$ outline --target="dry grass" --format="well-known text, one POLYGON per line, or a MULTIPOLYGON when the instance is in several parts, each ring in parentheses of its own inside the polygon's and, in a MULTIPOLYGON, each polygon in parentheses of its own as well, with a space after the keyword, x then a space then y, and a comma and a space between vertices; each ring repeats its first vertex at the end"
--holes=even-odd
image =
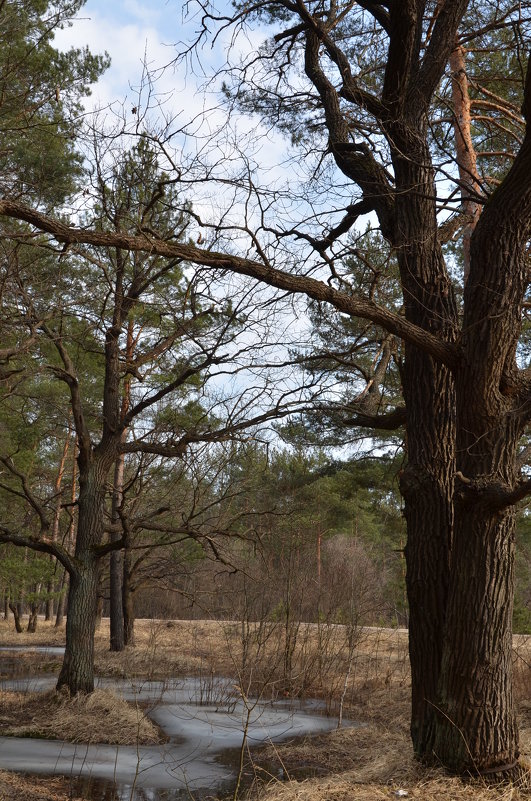
POLYGON ((65 633, 65 629, 64 625, 57 630, 52 623, 47 623, 42 620, 39 620, 36 633, 30 634, 24 631, 20 635, 15 631, 12 617, 7 621, 0 618, 0 644, 4 646, 14 646, 18 645, 29 646, 33 645, 40 646, 60 646, 64 645, 65 633))
MULTIPOLYGON (((490 787, 477 779, 468 783, 449 776, 441 769, 426 769, 414 760, 408 734, 407 705, 402 702, 389 708, 387 726, 380 722, 337 730, 323 736, 292 744, 271 745, 260 754, 255 766, 255 773, 258 780, 253 794, 260 801, 322 801, 390 799, 398 789, 405 790, 409 797, 432 801, 439 799, 462 801, 469 799, 516 801, 530 796, 528 788, 508 787, 490 787), (322 778, 283 782, 269 781, 267 772, 261 769, 261 765, 271 766, 276 761, 282 765, 285 775, 297 774, 302 767, 306 772, 327 770, 329 774, 322 778)), ((522 749, 531 754, 531 728, 521 730, 522 749)))
POLYGON ((523 797, 517 788, 490 788, 476 782, 467 784, 455 778, 450 778, 442 774, 430 776, 426 774, 422 781, 385 784, 377 783, 359 783, 355 775, 343 774, 320 780, 307 780, 303 782, 276 783, 263 788, 256 795, 257 801, 387 801, 394 798, 400 798, 403 794, 408 798, 424 801, 518 801, 523 797))
MULTIPOLYGON (((345 689, 344 716, 360 723, 359 728, 346 728, 302 742, 273 746, 254 756, 257 781, 250 790, 250 801, 376 801, 394 799, 398 790, 407 791, 408 797, 422 801, 518 801, 530 795, 518 787, 489 787, 478 781, 467 783, 448 776, 441 770, 427 770, 414 761, 408 733, 409 697, 409 674, 407 656, 407 631, 368 629, 363 631, 354 653, 346 684, 347 662, 341 649, 342 631, 330 631, 326 645, 328 657, 318 665, 312 655, 320 635, 315 626, 302 626, 294 655, 293 674, 306 693, 323 696, 332 707, 345 689), (287 776, 314 771, 320 778, 282 782, 270 779, 265 766, 275 775, 280 767, 287 776)), ((214 621, 136 621, 136 646, 119 655, 108 651, 108 621, 104 621, 96 636, 96 670, 101 675, 159 678, 189 674, 244 676, 243 669, 245 645, 239 624, 214 621)), ((519 703, 522 752, 531 757, 531 636, 514 638, 515 653, 514 666, 516 695, 519 703)), ((253 668, 253 679, 257 687, 269 676, 280 695, 284 690, 275 679, 281 635, 274 634, 260 651, 263 669, 253 668)), ((5 624, 0 621, 0 642, 8 644, 60 644, 65 634, 42 624, 36 635, 6 633, 5 624)), ((5 779, 0 773, 0 801, 67 801, 68 795, 54 795, 53 780, 35 780, 34 785, 42 788, 42 795, 22 794, 5 795, 5 779)))
POLYGON ((141 709, 119 698, 111 692, 97 689, 90 695, 80 695, 73 697, 61 692, 31 693, 0 692, 0 725, 3 736, 36 737, 50 739, 58 739, 73 743, 82 742, 113 744, 152 744, 161 742, 160 733, 153 723, 146 718, 141 709))
POLYGON ((71 794, 68 780, 62 777, 48 777, 44 780, 39 777, 34 777, 0 771, 0 801, 84 801, 71 794))

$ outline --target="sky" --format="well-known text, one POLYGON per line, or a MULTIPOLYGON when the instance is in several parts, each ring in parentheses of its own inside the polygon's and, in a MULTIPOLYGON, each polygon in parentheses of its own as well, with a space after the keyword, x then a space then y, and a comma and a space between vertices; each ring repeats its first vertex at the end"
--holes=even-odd
MULTIPOLYGON (((189 42, 198 28, 198 20, 183 21, 183 3, 178 0, 112 0, 87 0, 74 23, 57 34, 54 43, 60 49, 88 46, 93 53, 107 52, 111 58, 111 65, 92 89, 92 96, 85 100, 87 111, 106 109, 109 120, 113 110, 119 115, 122 109, 129 124, 135 124, 132 108, 138 106, 138 88, 141 83, 145 61, 154 73, 169 64, 157 84, 157 91, 167 98, 166 111, 173 110, 185 120, 198 113, 204 105, 208 107, 219 104, 219 80, 212 88, 209 97, 201 89, 208 74, 224 63, 229 34, 214 45, 205 45, 199 52, 199 60, 194 60, 193 69, 184 65, 173 67, 171 63, 183 42, 189 42)), ((286 147, 279 137, 265 136, 261 144, 261 169, 269 161, 277 169, 279 161, 278 153, 286 147)), ((208 197, 198 197, 194 188, 188 187, 195 210, 205 219, 216 219, 220 210, 208 206, 208 197)), ((293 335, 306 327, 306 321, 295 318, 291 309, 289 324, 293 335)), ((242 117, 238 124, 256 136, 257 121, 242 117)), ((262 31, 254 40, 250 36, 243 40, 241 47, 255 47, 264 35, 262 31)), ((213 130, 223 118, 222 110, 209 117, 209 123, 213 130)), ((215 200, 221 205, 223 201, 220 196, 222 190, 217 186, 215 200)), ((241 378, 244 388, 250 379, 247 374, 241 378)), ((228 201, 234 201, 233 193, 229 192, 228 201)), ((193 232, 194 238, 200 230, 193 232)))
MULTIPOLYGON (((84 101, 87 111, 101 110, 99 126, 103 125, 103 118, 112 125, 113 115, 122 116, 133 129, 138 118, 132 114, 133 109, 145 107, 146 93, 139 97, 139 89, 145 64, 157 78, 155 91, 163 106, 151 114, 151 123, 164 115, 177 118, 174 128, 184 126, 192 119, 201 121, 202 138, 173 140, 178 146, 200 151, 203 159, 207 153, 212 162, 234 164, 234 141, 263 173, 269 171, 264 183, 271 187, 273 180, 285 178, 281 165, 286 154, 286 143, 279 134, 264 130, 259 137, 260 123, 255 119, 234 115, 232 133, 217 135, 227 116, 220 103, 221 76, 207 86, 208 80, 225 62, 232 31, 227 31, 214 42, 206 42, 194 53, 193 60, 174 64, 175 55, 193 41, 200 26, 199 6, 177 0, 87 0, 72 25, 56 33, 55 44, 59 49, 88 46, 94 54, 108 52, 112 64, 92 89, 92 95, 84 101), (202 110, 209 112, 202 117, 202 110)), ((236 59, 244 50, 255 49, 266 36, 263 30, 240 37, 235 46, 232 41, 231 60, 236 59)), ((211 199, 194 196, 195 209, 205 208, 211 199)), ((215 207, 213 214, 218 217, 220 209, 215 207)), ((193 125, 193 131, 198 130, 198 122, 193 125)))
MULTIPOLYGON (((185 3, 176 0, 88 0, 73 25, 56 34, 55 43, 61 50, 88 45, 93 53, 107 52, 111 58, 111 66, 94 87, 92 95, 85 103, 87 110, 106 109, 111 117, 113 108, 118 115, 122 109, 127 122, 134 125, 132 110, 138 103, 138 88, 141 83, 144 63, 154 72, 169 64, 157 85, 157 91, 168 96, 167 106, 186 119, 200 112, 202 107, 219 103, 219 80, 213 87, 210 96, 205 96, 201 88, 207 75, 225 62, 229 33, 212 47, 210 42, 199 51, 200 62, 195 61, 192 69, 179 65, 176 69, 171 63, 183 42, 191 41, 198 27, 198 20, 184 20, 182 12, 185 3)), ((260 156, 256 155, 262 175, 266 172, 269 182, 285 183, 287 170, 284 161, 288 144, 279 135, 266 131, 262 137, 257 137, 259 121, 247 117, 235 122, 252 137, 260 139, 260 156)), ((292 304, 275 323, 274 330, 283 329, 280 341, 297 340, 306 341, 309 325, 305 312, 305 302, 292 304)), ((198 211, 204 219, 218 219, 219 208, 208 206, 210 199, 192 194, 194 211, 198 211)), ((241 373, 238 377, 236 390, 241 392, 256 386, 256 374, 241 373)), ((247 35, 238 45, 241 49, 256 48, 266 33, 263 29, 254 35, 247 35)), ((280 380, 277 389, 294 388, 300 379, 298 372, 280 380)), ((218 184, 213 200, 221 205, 220 194, 223 190, 218 184)), ((217 120, 210 117, 210 123, 215 130, 217 120)), ((231 59, 238 54, 233 49, 231 59)), ((224 113, 216 112, 218 119, 224 113)))
MULTIPOLYGON (((111 66, 93 89, 92 100, 87 103, 88 107, 104 107, 113 103, 134 102, 142 74, 144 59, 154 70, 169 63, 175 55, 177 43, 193 35, 194 23, 183 25, 182 14, 182 4, 176 0, 114 0, 110 2, 103 0, 88 0, 73 23, 55 36, 55 43, 61 50, 73 46, 88 45, 94 53, 108 52, 111 57, 111 66)), ((186 93, 186 100, 190 101, 194 97, 196 82, 193 76, 187 76, 184 70, 177 71, 169 70, 164 87, 186 93)), ((216 54, 207 51, 204 55, 207 60, 215 59, 216 54)))

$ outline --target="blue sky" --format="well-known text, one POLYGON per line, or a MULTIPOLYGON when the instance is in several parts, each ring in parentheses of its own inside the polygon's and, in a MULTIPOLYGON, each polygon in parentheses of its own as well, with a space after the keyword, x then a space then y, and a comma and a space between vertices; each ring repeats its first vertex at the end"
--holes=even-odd
MULTIPOLYGON (((178 43, 190 40, 196 28, 194 20, 183 20, 183 4, 175 0, 112 0, 87 0, 73 25, 58 33, 54 42, 63 50, 71 46, 88 45, 93 52, 108 52, 112 60, 112 66, 93 89, 93 99, 86 104, 89 108, 106 106, 115 102, 121 103, 125 98, 134 104, 135 91, 141 79, 144 57, 152 69, 160 68, 170 62, 175 55, 178 43)), ((193 105, 199 79, 181 68, 168 70, 161 83, 164 91, 175 91, 182 95, 179 106, 193 105)), ((214 64, 220 64, 223 59, 223 41, 213 51, 209 46, 202 51, 201 57, 207 69, 214 64)))

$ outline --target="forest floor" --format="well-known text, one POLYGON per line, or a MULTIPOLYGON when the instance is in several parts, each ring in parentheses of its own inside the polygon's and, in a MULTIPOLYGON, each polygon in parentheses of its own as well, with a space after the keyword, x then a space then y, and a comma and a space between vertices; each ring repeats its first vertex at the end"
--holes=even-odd
MULTIPOLYGON (((104 620, 96 638, 96 671, 98 675, 152 679, 198 675, 211 690, 218 676, 232 676, 241 694, 284 697, 290 693, 322 698, 332 713, 360 724, 292 743, 273 744, 252 754, 246 771, 256 778, 246 788, 248 801, 380 801, 403 797, 425 801, 515 801, 530 797, 528 789, 490 786, 477 779, 466 783, 438 769, 425 769, 414 760, 408 730, 410 684, 407 655, 407 631, 388 629, 359 629, 346 649, 343 627, 297 626, 286 649, 285 630, 210 621, 136 621, 136 645, 117 655, 108 651, 109 623, 104 620)), ((73 741, 85 738, 89 726, 91 742, 155 742, 159 734, 149 722, 139 721, 139 710, 100 690, 89 700, 58 698, 55 693, 25 698, 13 693, 0 693, 0 734, 33 732, 38 736, 59 737, 73 741), (105 731, 98 731, 98 721, 105 721, 105 731)), ((67 781, 59 778, 32 778, 0 771, 0 801, 73 801, 67 781)), ((531 757, 531 636, 514 636, 514 675, 519 714, 522 753, 527 762, 531 757)), ((63 645, 64 632, 40 621, 36 634, 16 634, 8 624, 0 620, 0 645, 63 645)), ((61 656, 37 654, 17 660, 18 670, 29 673, 59 670, 61 656)))

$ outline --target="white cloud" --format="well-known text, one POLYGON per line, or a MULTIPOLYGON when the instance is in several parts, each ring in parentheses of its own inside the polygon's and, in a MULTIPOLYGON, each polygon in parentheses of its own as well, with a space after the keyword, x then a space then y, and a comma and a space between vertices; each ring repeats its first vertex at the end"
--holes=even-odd
POLYGON ((126 96, 131 97, 134 93, 131 87, 138 87, 142 74, 143 62, 146 57, 150 63, 159 64, 168 59, 168 51, 161 43, 161 34, 153 27, 145 26, 132 22, 120 22, 112 12, 108 15, 99 11, 91 11, 89 3, 84 12, 84 16, 75 21, 71 26, 57 33, 55 43, 58 48, 82 47, 88 45, 93 53, 108 52, 112 60, 111 68, 101 77, 97 85, 93 87, 93 97, 86 102, 87 108, 99 107, 123 101, 126 96))
MULTIPOLYGON (((250 162, 259 165, 265 185, 270 187, 284 176, 280 164, 285 156, 285 143, 276 133, 263 131, 254 118, 234 116, 233 125, 238 131, 219 133, 225 120, 225 113, 216 94, 219 81, 210 86, 210 95, 205 95, 200 87, 206 77, 183 63, 172 67, 171 62, 177 51, 177 43, 192 39, 199 26, 199 19, 190 19, 184 27, 179 10, 165 2, 140 2, 136 0, 116 0, 112 3, 105 3, 101 0, 88 0, 74 24, 56 35, 56 45, 62 49, 87 46, 95 53, 108 52, 112 60, 111 67, 93 88, 93 95, 84 102, 88 111, 110 108, 120 117, 122 110, 127 123, 134 127, 137 117, 132 114, 132 107, 144 107, 147 98, 137 99, 145 64, 156 76, 155 93, 164 102, 160 115, 155 109, 149 119, 154 120, 163 114, 178 117, 178 126, 197 118, 200 136, 196 139, 188 138, 183 145, 189 157, 198 149, 203 157, 217 162, 220 176, 225 177, 242 162, 236 155, 237 146, 243 147, 250 162), (207 108, 214 109, 201 121, 202 111, 207 108)), ((264 36, 264 32, 240 37, 236 43, 231 41, 232 31, 226 30, 212 47, 208 43, 200 50, 199 57, 205 71, 215 72, 223 63, 231 46, 231 60, 257 46, 264 36)), ((195 208, 207 217, 218 217, 222 208, 235 202, 231 188, 224 189, 218 185, 200 184, 187 189, 193 193, 195 208)), ((233 212, 237 219, 242 215, 237 203, 233 212)), ((176 149, 183 143, 183 137, 175 139, 176 149)))

